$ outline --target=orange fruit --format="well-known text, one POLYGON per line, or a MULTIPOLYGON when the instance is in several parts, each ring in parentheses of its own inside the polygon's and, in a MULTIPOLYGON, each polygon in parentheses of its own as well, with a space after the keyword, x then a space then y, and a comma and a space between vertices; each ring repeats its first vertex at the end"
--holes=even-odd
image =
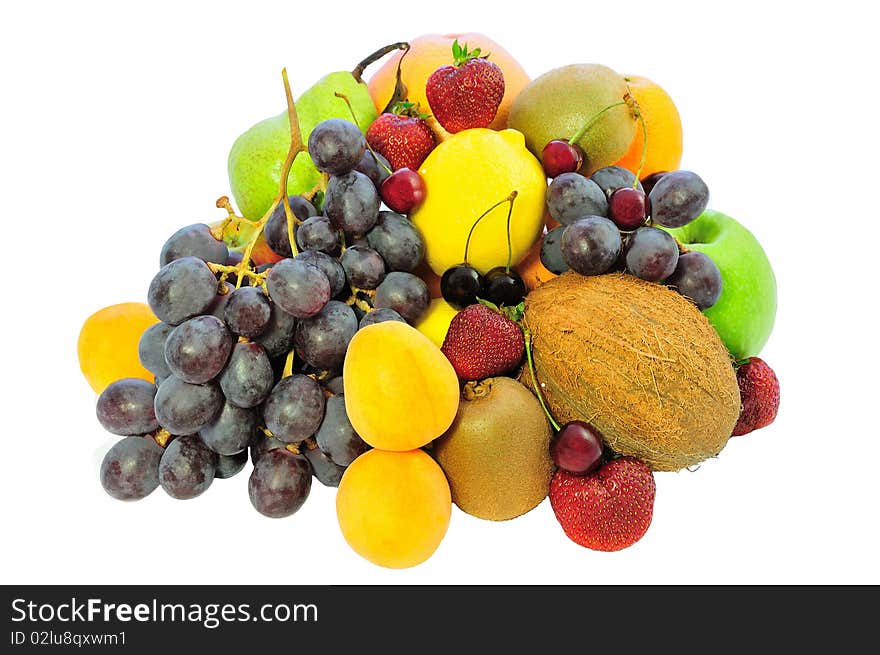
MULTIPOLYGON (((401 69, 402 80, 408 91, 408 100, 419 103, 421 110, 427 114, 431 111, 425 92, 427 79, 437 68, 453 63, 452 46, 455 39, 473 49, 479 47, 483 54, 488 54, 490 60, 500 67, 504 76, 505 92, 495 118, 489 127, 496 130, 506 129, 509 109, 516 96, 530 81, 528 74, 506 50, 483 34, 475 33, 442 35, 428 34, 410 40, 410 49, 403 61, 401 69)), ((396 73, 398 62, 403 53, 398 52, 385 61, 383 65, 377 69, 368 82, 369 91, 379 113, 385 108, 393 94, 396 81, 396 73)), ((428 122, 442 141, 451 136, 432 118, 428 122)))
POLYGON ((525 284, 527 291, 531 291, 550 279, 558 276, 545 268, 541 261, 540 256, 541 247, 543 238, 539 238, 535 243, 521 262, 515 266, 516 271, 520 274, 525 284))
MULTIPOLYGON (((644 165, 640 173, 642 179, 655 173, 675 170, 679 168, 682 154, 682 126, 678 111, 672 99, 660 86, 644 77, 628 75, 624 76, 634 98, 640 107, 647 133, 647 151, 644 165)), ((638 125, 634 139, 627 152, 616 164, 635 173, 638 171, 644 144, 642 125, 638 125)))
POLYGON ((138 354, 138 345, 143 332, 158 321, 148 305, 136 301, 109 306, 99 310, 86 319, 80 332, 78 340, 78 356, 81 370, 87 381, 96 393, 101 393, 110 383, 123 378, 139 378, 152 382, 154 375, 141 365, 138 354))

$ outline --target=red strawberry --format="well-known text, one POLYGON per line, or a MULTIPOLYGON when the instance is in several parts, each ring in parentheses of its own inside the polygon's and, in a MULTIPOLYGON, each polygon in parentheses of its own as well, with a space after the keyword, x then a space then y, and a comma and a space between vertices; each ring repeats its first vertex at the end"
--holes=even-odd
POLYGON ((585 476, 577 476, 560 469, 555 473, 551 482, 549 495, 552 507, 557 519, 568 537, 581 546, 602 551, 614 551, 623 549, 637 542, 646 532, 651 523, 656 488, 652 472, 644 462, 632 457, 624 457, 608 462, 595 472, 585 476))
POLYGON ((487 59, 488 55, 480 57, 480 48, 468 53, 467 44, 460 46, 456 40, 452 45, 454 64, 441 67, 431 74, 426 83, 426 96, 435 118, 447 132, 456 133, 465 129, 488 127, 494 119, 504 94, 505 88, 503 73, 497 65, 487 59))
POLYGON ((524 353, 524 336, 518 324, 506 316, 482 304, 474 304, 466 307, 453 318, 441 349, 452 364, 459 378, 465 380, 480 380, 508 372, 519 364, 524 353))
POLYGON ((734 436, 740 436, 766 426, 773 422, 778 412, 780 391, 777 377, 772 369, 761 358, 753 357, 737 369, 737 377, 741 398, 741 412, 732 434, 734 436))
POLYGON ((405 167, 417 172, 426 157, 436 147, 436 140, 433 132, 424 119, 429 115, 420 113, 415 105, 409 102, 396 103, 392 113, 383 113, 367 128, 366 139, 371 148, 388 159, 393 171, 405 167))

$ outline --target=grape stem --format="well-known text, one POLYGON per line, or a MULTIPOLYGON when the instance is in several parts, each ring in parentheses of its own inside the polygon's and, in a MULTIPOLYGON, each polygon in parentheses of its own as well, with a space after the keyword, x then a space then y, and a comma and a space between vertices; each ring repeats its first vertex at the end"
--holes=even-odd
MULTIPOLYGON (((240 288, 243 280, 247 277, 265 284, 265 278, 250 269, 251 255, 265 225, 280 204, 284 207, 292 256, 297 256, 298 251, 293 234, 294 224, 298 222, 291 209, 287 192, 287 183, 293 163, 297 156, 306 150, 303 144, 295 103, 292 96, 286 68, 281 70, 287 104, 287 110, 291 136, 290 146, 281 170, 279 193, 269 208, 258 221, 251 221, 235 215, 227 197, 219 198, 216 206, 227 209, 229 216, 221 225, 222 230, 221 237, 225 237, 230 225, 235 224, 236 228, 245 223, 253 227, 253 233, 249 238, 243 254, 241 263, 233 267, 225 267, 221 272, 225 274, 235 273, 237 277, 236 288, 240 288)), ((312 196, 316 193, 314 189, 307 193, 312 196)), ((212 270, 216 267, 220 265, 211 263, 212 270)))
POLYGON ((282 374, 282 379, 293 375, 293 368, 295 357, 295 352, 292 348, 286 358, 284 368, 282 374))
MULTIPOLYGON (((238 276, 238 284, 236 288, 240 287, 240 283, 245 276, 256 283, 250 286, 264 286, 268 272, 259 273, 248 267, 242 268, 241 263, 233 266, 216 264, 212 262, 208 262, 208 266, 213 273, 221 273, 221 278, 219 282, 224 282, 229 275, 234 274, 238 276)), ((222 291, 221 295, 225 295, 226 290, 221 284, 222 291)))
POLYGON ((609 105, 592 116, 576 134, 568 141, 569 145, 575 145, 586 133, 605 113, 614 108, 628 104, 626 100, 622 100, 622 101, 609 105))
MULTIPOLYGON (((350 101, 347 95, 339 92, 334 92, 335 96, 343 100, 347 106, 351 115, 355 125, 359 125, 357 118, 350 101)), ((365 143, 367 148, 373 157, 376 163, 384 169, 390 176, 393 172, 392 169, 379 160, 378 155, 365 139, 365 143)))
POLYGON ((154 436, 154 440, 159 446, 165 448, 172 435, 165 428, 160 428, 154 436))
POLYGON ((639 121, 643 137, 643 141, 639 164, 638 168, 635 174, 635 179, 633 183, 633 189, 637 189, 641 175, 646 161, 648 141, 648 136, 646 123, 639 103, 632 94, 629 89, 625 97, 625 101, 628 105, 635 116, 639 121))
MULTIPOLYGON (((464 255, 464 263, 467 264, 468 258, 469 244, 473 233, 478 224, 494 209, 507 202, 511 203, 510 213, 512 211, 513 203, 518 194, 518 190, 513 190, 508 196, 494 204, 476 219, 469 231, 466 241, 464 255)), ((508 273, 510 260, 512 255, 509 234, 510 212, 508 215, 508 248, 509 252, 508 267, 508 273)))
POLYGON ((229 226, 233 223, 238 223, 242 220, 235 213, 227 196, 221 196, 215 203, 216 207, 219 208, 226 209, 228 213, 227 218, 217 226, 211 230, 211 234, 218 240, 223 240, 227 232, 229 226))
POLYGON ((286 68, 281 70, 287 105, 288 120, 290 125, 291 139, 291 145, 282 170, 280 189, 279 195, 283 203, 287 224, 287 230, 292 256, 296 256, 298 251, 294 236, 294 216, 291 208, 287 191, 287 183, 291 168, 296 157, 300 152, 305 150, 302 140, 298 117, 287 74, 286 68))
POLYGON ((346 299, 345 303, 350 306, 356 306, 367 314, 374 309, 369 301, 361 298, 356 294, 360 293, 364 294, 371 298, 375 296, 375 290, 369 290, 371 291, 357 289, 356 287, 351 287, 352 291, 351 295, 346 299))
POLYGON ((532 333, 528 328, 522 327, 524 337, 527 362, 532 382, 533 387, 543 410, 554 430, 558 432, 561 428, 550 412, 546 404, 542 390, 538 384, 532 354, 532 333))

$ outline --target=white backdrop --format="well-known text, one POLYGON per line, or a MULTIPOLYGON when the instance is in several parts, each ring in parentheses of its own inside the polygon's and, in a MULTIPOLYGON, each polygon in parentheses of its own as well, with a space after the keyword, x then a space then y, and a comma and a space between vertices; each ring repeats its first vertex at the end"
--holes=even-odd
POLYGON ((865 3, 737 3, 718 10, 713 3, 469 3, 466 9, 427 3, 335 3, 327 5, 291 2, 131 3, 3 3, 0 45, 0 181, 3 231, 2 380, 4 464, 0 478, 0 583, 716 583, 879 582, 876 471, 878 463, 876 305, 877 135, 875 100, 876 23, 865 3), (640 543, 614 555, 583 550, 565 537, 546 502, 522 518, 496 525, 454 511, 448 535, 433 558, 417 568, 394 572, 373 566, 349 550, 336 525, 333 490, 315 484, 304 508, 292 518, 270 521, 249 506, 246 474, 219 482, 195 501, 174 501, 159 489, 145 501, 125 505, 106 496, 97 479, 98 464, 114 438, 102 431, 94 416, 95 397, 78 370, 75 341, 83 319, 101 306, 144 298, 164 239, 181 225, 223 217, 212 202, 227 191, 226 156, 233 139, 251 124, 284 108, 279 70, 286 65, 296 95, 328 71, 345 70, 380 45, 427 32, 482 31, 506 47, 533 76, 565 63, 596 62, 656 80, 674 97, 685 124, 684 167, 698 171, 711 187, 711 206, 737 218, 756 234, 776 266, 780 307, 775 331, 762 355, 782 379, 782 410, 774 426, 732 441, 719 457, 692 472, 658 474, 654 524, 640 543))

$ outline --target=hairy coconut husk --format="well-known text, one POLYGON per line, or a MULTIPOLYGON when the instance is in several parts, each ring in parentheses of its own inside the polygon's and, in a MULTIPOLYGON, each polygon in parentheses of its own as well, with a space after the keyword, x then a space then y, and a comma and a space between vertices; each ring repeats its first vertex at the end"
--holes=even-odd
MULTIPOLYGON (((525 323, 532 336, 533 357, 538 380, 551 411, 559 424, 578 419, 593 424, 613 451, 640 458, 658 471, 675 471, 716 455, 725 445, 738 418, 741 401, 731 357, 706 318, 684 297, 660 284, 646 282, 625 273, 590 277, 568 272, 532 291, 526 299, 525 323)), ((531 387, 528 369, 521 377, 531 387)))

